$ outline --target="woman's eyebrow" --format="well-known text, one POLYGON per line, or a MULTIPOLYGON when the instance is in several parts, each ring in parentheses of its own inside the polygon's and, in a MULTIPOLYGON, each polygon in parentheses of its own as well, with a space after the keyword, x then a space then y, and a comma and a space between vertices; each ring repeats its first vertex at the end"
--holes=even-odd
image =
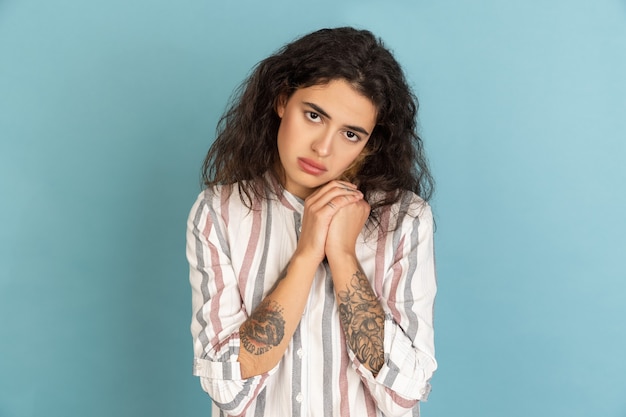
MULTIPOLYGON (((327 119, 332 120, 331 116, 324 110, 320 107, 314 103, 308 102, 304 102, 302 103, 312 108, 315 112, 320 114, 327 118, 327 119)), ((368 131, 361 127, 357 126, 349 125, 344 126, 349 129, 363 134, 369 136, 370 134, 368 131)))
POLYGON ((309 102, 304 102, 302 103, 312 108, 313 109, 318 113, 329 119, 332 119, 330 115, 327 112, 317 105, 313 103, 309 102))

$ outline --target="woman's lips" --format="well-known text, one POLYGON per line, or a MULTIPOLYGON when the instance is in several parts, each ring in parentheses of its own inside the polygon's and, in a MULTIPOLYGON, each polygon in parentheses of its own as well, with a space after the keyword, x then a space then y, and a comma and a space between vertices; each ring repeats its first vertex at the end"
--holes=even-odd
POLYGON ((328 170, 324 166, 312 160, 304 158, 298 158, 298 164, 303 171, 309 174, 317 176, 323 174, 328 170))

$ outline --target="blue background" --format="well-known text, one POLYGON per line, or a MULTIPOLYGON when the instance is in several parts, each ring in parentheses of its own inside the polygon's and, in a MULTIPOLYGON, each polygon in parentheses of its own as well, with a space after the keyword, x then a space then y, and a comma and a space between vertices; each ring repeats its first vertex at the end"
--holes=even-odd
POLYGON ((191 373, 190 300, 184 246, 185 219, 199 189, 199 169, 229 95, 256 62, 299 35, 324 26, 353 25, 374 31, 394 50, 421 102, 420 124, 438 186, 435 200, 439 292, 436 315, 439 368, 430 400, 422 408, 424 417, 626 416, 626 223, 625 219, 626 142, 626 0, 427 1, 321 1, 215 2, 196 0, 170 1, 0 0, 0 417, 209 416, 210 402, 191 373))

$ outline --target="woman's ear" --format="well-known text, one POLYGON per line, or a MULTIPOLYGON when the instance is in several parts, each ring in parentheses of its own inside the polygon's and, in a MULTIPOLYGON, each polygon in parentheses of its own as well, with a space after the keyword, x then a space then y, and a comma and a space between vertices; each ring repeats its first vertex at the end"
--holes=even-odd
POLYGON ((287 103, 288 99, 287 95, 283 93, 284 94, 280 94, 276 100, 275 109, 277 116, 282 119, 287 103))

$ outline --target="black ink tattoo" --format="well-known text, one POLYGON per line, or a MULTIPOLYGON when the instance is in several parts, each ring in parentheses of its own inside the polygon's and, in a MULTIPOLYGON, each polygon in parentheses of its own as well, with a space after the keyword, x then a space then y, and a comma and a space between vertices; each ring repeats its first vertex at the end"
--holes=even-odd
POLYGON ((285 325, 285 321, 282 315, 283 309, 278 303, 272 300, 263 300, 248 319, 242 326, 240 333, 240 341, 244 348, 249 352, 255 355, 262 355, 274 347, 279 345, 284 337, 285 325))
POLYGON ((358 360, 371 370, 376 375, 384 363, 383 339, 384 335, 384 313, 365 275, 360 271, 356 271, 353 275, 352 280, 346 290, 338 291, 340 319, 345 333, 348 345, 355 354, 358 360))

